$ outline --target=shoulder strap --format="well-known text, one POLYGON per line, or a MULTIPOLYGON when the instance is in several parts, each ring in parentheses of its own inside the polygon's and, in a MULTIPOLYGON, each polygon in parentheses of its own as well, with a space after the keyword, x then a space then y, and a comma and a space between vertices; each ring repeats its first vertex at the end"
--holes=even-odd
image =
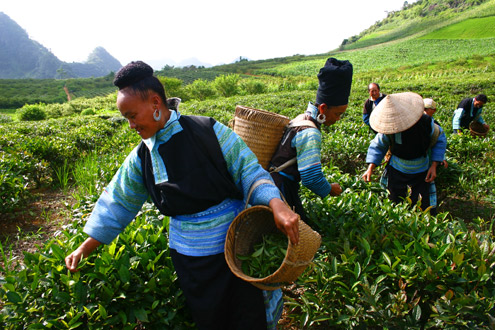
POLYGON ((312 121, 308 120, 299 120, 301 121, 294 122, 290 122, 288 126, 288 128, 297 127, 305 126, 309 126, 314 128, 318 128, 317 127, 312 121))
MULTIPOLYGON (((307 126, 315 128, 317 128, 317 127, 313 121, 304 119, 301 120, 297 119, 303 116, 304 115, 299 115, 287 125, 287 129, 289 129, 295 127, 307 126)), ((295 158, 290 159, 281 165, 277 167, 271 167, 269 170, 270 173, 283 171, 283 170, 297 162, 297 157, 293 157, 295 158)))
MULTIPOLYGON (((243 208, 247 209, 247 206, 248 208, 250 198, 253 192, 259 185, 264 184, 270 184, 276 186, 273 181, 266 179, 259 179, 259 180, 252 184, 249 190, 246 200, 245 207, 243 208)), ((280 193, 281 199, 283 199, 286 204, 288 204, 287 203, 282 193, 280 193)))
POLYGON ((293 157, 295 158, 290 159, 281 165, 277 167, 271 167, 269 170, 270 173, 277 173, 296 163, 297 161, 297 157, 293 157))

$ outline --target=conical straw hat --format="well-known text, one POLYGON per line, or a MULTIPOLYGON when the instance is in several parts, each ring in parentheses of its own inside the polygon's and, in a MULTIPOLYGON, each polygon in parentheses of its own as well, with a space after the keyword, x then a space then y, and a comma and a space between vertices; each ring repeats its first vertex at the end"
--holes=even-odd
POLYGON ((385 134, 393 134, 402 132, 413 126, 422 116, 424 108, 423 98, 418 94, 410 92, 405 92, 403 93, 389 94, 383 99, 380 102, 370 115, 370 126, 377 132, 385 134))

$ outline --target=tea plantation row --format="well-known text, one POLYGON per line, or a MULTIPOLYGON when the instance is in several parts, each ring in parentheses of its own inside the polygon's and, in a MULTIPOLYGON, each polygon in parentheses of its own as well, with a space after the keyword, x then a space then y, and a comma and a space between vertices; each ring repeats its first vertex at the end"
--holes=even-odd
MULTIPOLYGON (((303 189, 304 202, 311 219, 310 225, 322 234, 323 242, 312 267, 297 281, 298 290, 285 289, 287 315, 285 320, 299 327, 330 328, 489 328, 493 323, 495 288, 492 280, 495 263, 492 221, 493 217, 495 152, 492 133, 484 139, 452 135, 450 122, 453 109, 462 98, 483 92, 491 98, 495 93, 489 69, 485 74, 461 69, 458 77, 448 74, 433 77, 422 71, 407 78, 399 71, 356 73, 348 110, 340 122, 329 128, 324 128, 323 159, 325 172, 331 181, 341 183, 345 190, 340 197, 321 199, 303 189), (440 202, 455 199, 475 205, 483 210, 482 217, 471 216, 470 210, 454 216, 448 212, 451 204, 440 204, 440 214, 435 218, 405 204, 394 206, 388 201, 385 192, 376 182, 365 183, 359 178, 365 168, 364 159, 372 135, 361 119, 362 104, 367 97, 366 85, 373 80, 380 83, 384 93, 414 91, 438 101, 437 119, 448 133, 448 168, 441 171, 437 180, 440 202)), ((168 220, 147 204, 138 218, 112 244, 102 247, 83 263, 81 273, 69 274, 62 259, 84 240, 81 230, 100 192, 128 153, 140 141, 121 122, 97 116, 60 118, 34 123, 13 123, 0 125, 0 172, 5 178, 0 195, 4 210, 14 209, 33 185, 74 185, 87 193, 80 193, 69 224, 35 253, 26 253, 23 265, 9 259, 9 246, 3 246, 1 253, 3 266, 0 270, 0 323, 5 329, 42 328, 64 329, 107 328, 188 328, 193 327, 170 262, 166 232, 168 220), (85 177, 77 176, 79 164, 85 164, 85 177), (98 179, 85 181, 90 176, 98 179)), ((271 111, 293 117, 302 112, 315 95, 315 89, 184 102, 180 107, 181 113, 211 116, 226 124, 233 119, 235 106, 239 104, 271 111)), ((489 102, 484 112, 485 120, 495 128, 493 108, 489 102)))

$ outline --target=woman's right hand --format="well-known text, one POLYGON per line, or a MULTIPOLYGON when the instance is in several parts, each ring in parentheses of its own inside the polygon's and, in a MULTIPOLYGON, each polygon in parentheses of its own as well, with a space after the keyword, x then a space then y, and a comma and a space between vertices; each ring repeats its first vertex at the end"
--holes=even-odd
POLYGON ((79 271, 78 266, 79 263, 82 258, 86 257, 92 253, 101 243, 95 239, 90 237, 85 241, 74 251, 70 255, 65 258, 66 267, 72 272, 76 272, 79 271))
POLYGON ((77 268, 80 260, 84 257, 84 253, 78 248, 65 258, 66 267, 72 272, 77 272, 78 270, 77 268))

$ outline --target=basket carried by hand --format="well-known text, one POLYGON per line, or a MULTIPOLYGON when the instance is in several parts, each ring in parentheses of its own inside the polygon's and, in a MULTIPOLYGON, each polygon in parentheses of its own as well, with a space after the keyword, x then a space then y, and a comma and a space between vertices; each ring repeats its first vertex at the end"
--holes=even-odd
POLYGON ((487 128, 482 124, 476 121, 475 123, 474 121, 470 123, 469 127, 471 135, 474 136, 484 137, 486 136, 488 132, 488 128, 487 128))
POLYGON ((250 108, 238 105, 235 112, 235 117, 233 123, 233 131, 238 134, 257 157, 259 162, 264 169, 268 169, 270 161, 277 147, 286 127, 290 121, 290 118, 264 110, 250 108))
POLYGON ((256 278, 246 275, 242 270, 242 262, 236 255, 250 255, 253 251, 253 246, 262 240, 262 235, 277 231, 273 216, 272 209, 266 206, 258 205, 246 209, 238 214, 230 226, 227 235, 225 245, 225 256, 228 266, 235 275, 263 290, 275 290, 281 287, 285 283, 290 283, 295 281, 303 272, 312 260, 321 243, 321 236, 300 219, 299 222, 299 243, 295 246, 288 239, 288 245, 286 255, 280 267, 272 274, 263 278, 256 278))

